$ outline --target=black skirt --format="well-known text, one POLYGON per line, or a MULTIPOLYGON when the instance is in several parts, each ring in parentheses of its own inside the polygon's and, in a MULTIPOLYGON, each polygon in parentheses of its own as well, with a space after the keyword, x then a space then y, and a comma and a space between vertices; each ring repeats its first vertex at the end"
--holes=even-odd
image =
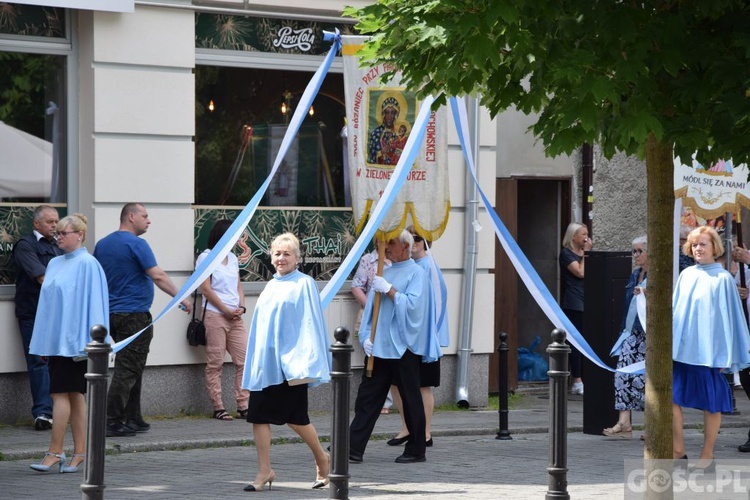
POLYGON ((77 361, 73 361, 73 357, 51 356, 48 359, 48 365, 50 381, 50 393, 73 393, 77 392, 85 394, 87 389, 87 383, 85 376, 87 369, 87 360, 77 361))
POLYGON ((247 421, 251 423, 282 425, 286 424, 307 425, 310 421, 308 414, 308 384, 289 386, 286 381, 281 384, 267 387, 260 391, 250 391, 247 421))
POLYGON ((440 358, 437 361, 429 363, 420 363, 420 387, 440 387, 440 358))

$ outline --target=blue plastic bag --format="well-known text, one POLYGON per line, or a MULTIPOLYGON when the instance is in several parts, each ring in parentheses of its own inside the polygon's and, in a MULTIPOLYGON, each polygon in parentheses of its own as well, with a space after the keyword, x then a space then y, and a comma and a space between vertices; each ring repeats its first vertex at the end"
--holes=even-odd
POLYGON ((541 337, 537 336, 528 348, 518 348, 518 381, 544 381, 548 380, 548 361, 535 351, 541 341, 541 337))

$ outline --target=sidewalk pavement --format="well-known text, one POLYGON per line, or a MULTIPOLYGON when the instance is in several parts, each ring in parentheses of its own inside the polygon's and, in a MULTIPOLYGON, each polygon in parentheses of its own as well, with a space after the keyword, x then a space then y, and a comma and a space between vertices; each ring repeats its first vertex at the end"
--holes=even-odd
MULTIPOLYGON (((385 442, 401 428, 398 413, 380 416, 362 464, 349 464, 349 498, 387 498, 407 494, 412 498, 460 497, 470 499, 506 498, 519 499, 544 498, 549 482, 548 395, 528 392, 509 413, 510 441, 495 440, 499 422, 498 412, 485 410, 439 411, 433 417, 432 432, 434 447, 428 448, 426 463, 408 464, 393 463, 404 447, 388 447, 385 442)), ((251 425, 239 420, 228 422, 194 417, 150 420, 151 430, 133 437, 107 439, 104 498, 123 499, 181 499, 246 498, 241 488, 253 480, 257 464, 251 425)), ((583 397, 569 395, 567 449, 568 491, 574 499, 624 498, 623 460, 643 457, 642 431, 634 430, 632 439, 612 438, 583 434, 583 397)), ((83 474, 37 473, 27 466, 41 458, 49 443, 49 433, 35 431, 30 427, 0 427, 0 497, 11 500, 29 498, 81 498, 79 486, 84 480, 83 474)), ((272 462, 278 479, 266 496, 281 499, 328 498, 328 490, 310 490, 316 472, 310 451, 287 426, 273 426, 272 462)), ((724 416, 715 456, 722 459, 750 459, 735 448, 745 442, 750 424, 750 402, 741 390, 735 391, 739 415, 724 416)), ((687 455, 697 459, 702 441, 702 412, 685 410, 687 455)), ((311 419, 323 441, 330 439, 331 419, 329 414, 312 414, 311 419)), ((634 426, 643 425, 643 414, 634 412, 634 426)), ((69 433, 65 445, 73 446, 69 433)))

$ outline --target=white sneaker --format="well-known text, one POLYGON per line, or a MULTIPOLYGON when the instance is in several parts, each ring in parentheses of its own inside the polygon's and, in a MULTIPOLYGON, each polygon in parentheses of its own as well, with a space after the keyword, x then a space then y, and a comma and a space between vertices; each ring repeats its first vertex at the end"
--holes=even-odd
POLYGON ((584 386, 582 382, 574 382, 571 389, 571 394, 576 395, 583 395, 584 393, 584 386))

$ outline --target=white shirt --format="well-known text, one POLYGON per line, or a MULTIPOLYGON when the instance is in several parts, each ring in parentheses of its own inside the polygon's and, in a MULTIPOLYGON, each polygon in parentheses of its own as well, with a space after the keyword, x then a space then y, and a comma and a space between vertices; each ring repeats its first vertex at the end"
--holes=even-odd
MULTIPOLYGON (((229 307, 235 308, 240 306, 238 287, 240 278, 238 261, 236 256, 230 252, 227 256, 227 264, 220 264, 211 276, 211 287, 222 302, 229 307)), ((204 306, 208 311, 220 312, 216 307, 211 304, 204 298, 204 306)), ((210 250, 206 250, 198 256, 196 263, 197 268, 208 254, 210 250)))

